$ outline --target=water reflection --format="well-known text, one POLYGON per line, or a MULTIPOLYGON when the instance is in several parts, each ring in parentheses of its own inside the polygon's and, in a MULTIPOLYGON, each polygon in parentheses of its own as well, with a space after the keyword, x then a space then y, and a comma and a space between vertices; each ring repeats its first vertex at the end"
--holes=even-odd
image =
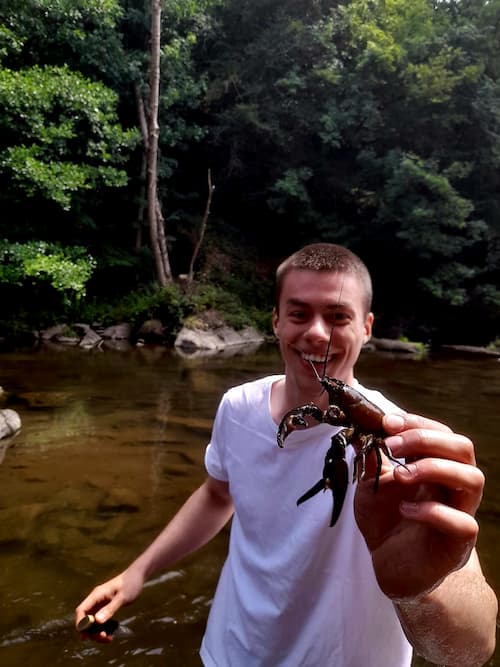
MULTIPOLYGON (((276 348, 268 345, 247 356, 184 357, 162 347, 106 351, 45 348, 39 351, 0 355, 1 385, 13 395, 11 406, 20 413, 24 428, 5 453, 0 469, 0 645, 2 665, 65 665, 74 660, 98 666, 199 665, 197 652, 213 590, 227 547, 227 531, 195 555, 183 560, 179 567, 150 582, 136 605, 120 613, 120 621, 130 632, 106 647, 80 642, 72 627, 74 605, 98 582, 123 568, 152 538, 204 476, 203 455, 220 395, 230 386, 282 369, 276 348)), ((500 384, 497 360, 444 360, 417 361, 366 353, 359 363, 358 376, 365 385, 377 387, 402 406, 440 419, 475 439, 479 463, 489 479, 480 515, 481 527, 480 549, 485 570, 491 582, 500 583, 497 524, 500 513, 500 457, 498 445, 500 384)))

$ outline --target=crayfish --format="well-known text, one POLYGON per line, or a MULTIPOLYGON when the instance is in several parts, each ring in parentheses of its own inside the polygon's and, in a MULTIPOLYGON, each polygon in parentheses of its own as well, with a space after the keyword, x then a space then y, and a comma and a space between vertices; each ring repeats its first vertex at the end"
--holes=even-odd
POLYGON ((345 454, 346 447, 351 443, 356 451, 352 481, 360 480, 364 476, 366 459, 370 452, 375 452, 377 464, 374 482, 374 493, 378 488, 382 465, 381 451, 394 463, 404 465, 398 460, 394 458, 384 441, 384 433, 382 425, 384 412, 354 388, 335 378, 328 377, 325 373, 320 377, 313 363, 310 362, 319 382, 328 395, 328 407, 324 411, 312 402, 293 409, 286 413, 280 423, 277 434, 278 447, 283 447, 285 438, 294 430, 308 428, 309 424, 306 418, 311 418, 317 422, 342 427, 331 439, 331 444, 325 456, 322 478, 297 500, 298 506, 321 491, 331 489, 334 503, 330 526, 335 526, 343 506, 348 484, 348 470, 345 454))

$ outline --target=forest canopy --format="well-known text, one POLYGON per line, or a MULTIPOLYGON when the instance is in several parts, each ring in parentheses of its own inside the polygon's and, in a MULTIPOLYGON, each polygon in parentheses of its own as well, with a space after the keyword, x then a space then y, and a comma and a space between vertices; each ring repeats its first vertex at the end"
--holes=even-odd
POLYGON ((169 289, 174 289, 179 275, 188 273, 207 201, 207 173, 215 185, 206 233, 194 266, 195 283, 226 290, 248 309, 272 308, 272 271, 280 259, 307 242, 330 241, 347 245, 365 260, 375 280, 374 308, 381 333, 441 341, 487 343, 499 335, 500 195, 500 0, 435 1, 425 0, 183 0, 22 0, 0 3, 0 260, 0 299, 19 305, 2 318, 22 318, 33 305, 35 292, 53 316, 72 315, 88 305, 127 298, 137 289, 151 290, 158 280, 148 214, 158 215, 172 272, 169 289), (63 298, 53 299, 55 265, 63 260, 69 276, 71 261, 86 284, 56 283, 63 298), (152 106, 155 15, 159 18, 158 115, 152 106), (155 199, 148 208, 152 139, 157 140, 155 199), (45 250, 31 260, 51 269, 20 275, 37 246, 45 250))

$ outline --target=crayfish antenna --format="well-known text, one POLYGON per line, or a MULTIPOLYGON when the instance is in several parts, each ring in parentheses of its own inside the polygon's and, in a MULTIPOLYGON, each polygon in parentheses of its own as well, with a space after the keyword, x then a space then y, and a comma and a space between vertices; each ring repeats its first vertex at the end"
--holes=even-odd
MULTIPOLYGON (((323 382, 323 379, 325 376, 323 373, 323 378, 318 374, 317 370, 313 362, 311 361, 309 361, 310 364, 315 374, 318 381, 322 386, 323 382)), ((325 388, 323 386, 322 390, 319 395, 320 397, 325 392, 325 388)))
POLYGON ((322 379, 318 373, 316 368, 313 362, 309 360, 309 362, 319 382, 321 382, 322 379))
POLYGON ((326 374, 328 358, 330 349, 332 343, 334 327, 332 326, 330 335, 327 347, 323 364, 323 369, 322 378, 320 379, 318 375, 318 378, 320 381, 326 377, 326 374))

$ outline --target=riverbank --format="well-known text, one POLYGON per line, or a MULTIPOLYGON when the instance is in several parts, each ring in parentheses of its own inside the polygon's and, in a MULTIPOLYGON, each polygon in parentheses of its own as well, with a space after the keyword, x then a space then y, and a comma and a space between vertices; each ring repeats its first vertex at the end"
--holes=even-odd
MULTIPOLYGON (((180 355, 188 357, 218 354, 237 351, 243 348, 253 351, 266 342, 271 343, 275 342, 274 336, 260 332, 256 328, 248 326, 238 329, 228 326, 221 317, 215 317, 213 313, 203 317, 197 317, 196 324, 184 325, 174 338, 168 328, 159 320, 148 320, 138 327, 126 322, 119 323, 108 327, 83 323, 61 324, 53 326, 18 340, 14 338, 0 340, 0 351, 12 350, 18 347, 55 346, 80 348, 84 350, 95 349, 122 349, 150 345, 157 345, 174 348, 180 355)), ((465 357, 483 357, 500 358, 500 346, 496 345, 485 346, 442 344, 438 346, 430 346, 423 343, 396 339, 372 337, 363 347, 364 352, 376 351, 398 355, 410 355, 416 357, 425 357, 431 352, 438 352, 442 355, 465 357)))

